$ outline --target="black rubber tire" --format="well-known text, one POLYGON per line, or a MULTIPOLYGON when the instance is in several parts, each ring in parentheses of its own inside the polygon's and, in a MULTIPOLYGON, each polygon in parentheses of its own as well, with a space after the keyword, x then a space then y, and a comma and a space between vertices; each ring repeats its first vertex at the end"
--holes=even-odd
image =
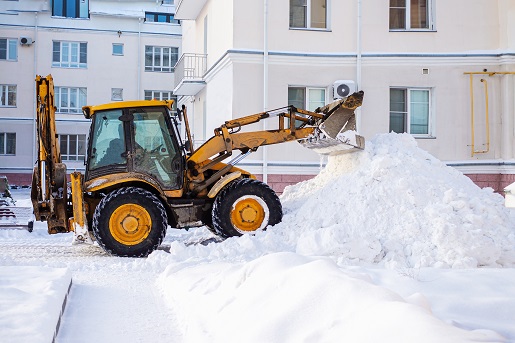
POLYGON ((110 193, 101 200, 94 211, 92 230, 95 237, 100 246, 107 252, 113 255, 128 257, 146 257, 161 244, 166 234, 167 224, 167 215, 164 207, 160 200, 150 192, 140 188, 132 187, 124 187, 116 190, 110 193), (109 227, 110 219, 116 209, 129 203, 138 205, 144 208, 150 216, 152 223, 147 237, 139 243, 134 245, 124 244, 120 242, 113 236, 109 227))
MULTIPOLYGON (((212 215, 212 227, 217 235, 224 237, 241 236, 246 232, 238 231, 234 226, 231 219, 231 214, 233 210, 233 206, 241 197, 248 196, 254 196, 259 198, 265 203, 268 208, 268 221, 263 228, 279 223, 282 219, 283 212, 281 203, 276 193, 266 184, 260 181, 252 179, 238 179, 233 181, 223 188, 217 196, 213 204, 212 215)), ((256 231, 248 231, 251 234, 256 231)))
POLYGON ((217 231, 215 230, 213 226, 212 213, 212 208, 211 206, 211 210, 204 213, 201 219, 201 220, 204 225, 208 230, 217 235, 218 235, 217 231))

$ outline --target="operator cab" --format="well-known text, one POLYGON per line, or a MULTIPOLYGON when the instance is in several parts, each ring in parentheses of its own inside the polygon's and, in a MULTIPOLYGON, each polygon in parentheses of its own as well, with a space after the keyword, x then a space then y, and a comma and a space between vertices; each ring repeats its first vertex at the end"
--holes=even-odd
POLYGON ((102 176, 119 173, 136 173, 153 179, 161 185, 164 190, 181 189, 183 180, 184 157, 180 147, 178 131, 175 123, 170 119, 170 101, 150 101, 123 102, 84 108, 85 116, 92 118, 88 151, 88 157, 86 168, 86 181, 102 176))

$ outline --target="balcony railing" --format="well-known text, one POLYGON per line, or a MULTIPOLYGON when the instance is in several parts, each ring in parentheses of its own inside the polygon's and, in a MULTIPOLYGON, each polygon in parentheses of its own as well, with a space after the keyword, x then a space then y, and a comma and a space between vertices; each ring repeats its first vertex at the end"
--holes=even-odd
POLYGON ((175 66, 175 74, 174 95, 195 95, 205 86, 205 82, 203 78, 207 67, 207 55, 203 54, 185 53, 181 57, 175 66))

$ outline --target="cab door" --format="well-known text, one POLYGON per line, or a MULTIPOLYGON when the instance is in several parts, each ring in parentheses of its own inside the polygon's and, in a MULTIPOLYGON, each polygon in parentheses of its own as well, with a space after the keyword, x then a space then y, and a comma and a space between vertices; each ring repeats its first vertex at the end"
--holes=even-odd
POLYGON ((170 128, 168 114, 165 108, 161 107, 145 107, 141 108, 130 109, 129 115, 132 119, 130 127, 132 142, 132 150, 130 155, 132 162, 132 170, 136 172, 148 175, 160 183, 164 189, 172 190, 182 188, 183 178, 184 163, 177 139, 170 128))

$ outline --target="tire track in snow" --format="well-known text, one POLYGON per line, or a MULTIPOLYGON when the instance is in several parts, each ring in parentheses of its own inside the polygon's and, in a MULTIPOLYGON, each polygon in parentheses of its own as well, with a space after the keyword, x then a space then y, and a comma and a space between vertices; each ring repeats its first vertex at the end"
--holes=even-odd
POLYGON ((175 315, 167 306, 155 286, 155 273, 143 273, 136 271, 131 272, 121 271, 116 272, 111 269, 80 274, 75 276, 67 307, 61 323, 61 329, 55 343, 124 342, 181 342, 180 332, 177 326, 175 315))
POLYGON ((10 230, 0 235, 0 265, 43 266, 58 268, 66 267, 70 270, 73 282, 64 314, 61 320, 60 329, 55 343, 107 342, 111 343, 140 342, 158 342, 162 341, 181 342, 182 340, 174 311, 168 307, 156 286, 156 279, 165 267, 149 263, 144 258, 122 258, 108 255, 98 245, 71 245, 71 238, 70 234, 49 235, 43 229, 31 234, 23 231, 10 230))

